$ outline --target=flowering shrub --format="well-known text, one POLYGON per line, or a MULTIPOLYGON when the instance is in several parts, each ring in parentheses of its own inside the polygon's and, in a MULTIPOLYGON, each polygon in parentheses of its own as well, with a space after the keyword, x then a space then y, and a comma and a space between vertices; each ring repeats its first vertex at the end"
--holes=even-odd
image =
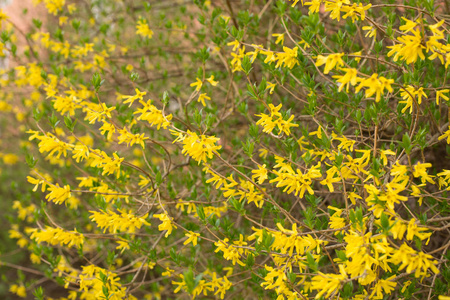
POLYGON ((10 292, 19 297, 74 299, 188 299, 192 298, 245 299, 450 299, 450 223, 448 195, 450 188, 450 144, 448 68, 450 64, 450 12, 447 1, 387 1, 355 2, 350 0, 274 1, 109 1, 34 0, 36 5, 45 7, 49 14, 33 21, 29 33, 21 30, 1 12, 1 53, 8 57, 10 66, 2 71, 0 105, 5 131, 0 152, 6 174, 15 172, 9 165, 29 164, 29 175, 24 177, 10 202, 16 213, 10 220, 9 236, 27 256, 22 266, 8 262, 7 253, 0 254, 2 270, 17 270, 18 276, 4 277, 10 292))

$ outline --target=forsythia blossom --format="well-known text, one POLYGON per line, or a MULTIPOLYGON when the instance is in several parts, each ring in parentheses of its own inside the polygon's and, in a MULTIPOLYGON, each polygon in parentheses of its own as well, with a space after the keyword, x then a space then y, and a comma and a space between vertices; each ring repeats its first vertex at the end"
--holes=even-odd
POLYGON ((111 233, 116 233, 117 231, 130 233, 134 233, 144 225, 150 226, 150 223, 145 220, 148 216, 148 213, 140 217, 122 210, 118 210, 119 214, 109 210, 97 212, 95 211, 90 211, 91 214, 90 219, 96 223, 99 227, 103 229, 103 232, 109 231, 111 233))
POLYGON ((41 230, 37 229, 30 229, 31 236, 29 237, 39 243, 46 242, 52 245, 59 245, 63 246, 66 245, 70 247, 74 246, 79 247, 84 244, 84 236, 76 230, 72 231, 66 231, 60 228, 54 228, 47 226, 46 229, 41 230))
POLYGON ((255 116, 260 116, 260 120, 255 123, 258 125, 262 125, 264 128, 262 132, 271 133, 276 126, 279 131, 285 133, 288 137, 290 134, 290 127, 298 127, 299 125, 291 122, 293 121, 295 115, 291 115, 288 120, 284 120, 279 110, 282 108, 282 103, 276 107, 272 104, 269 104, 270 112, 270 116, 263 113, 255 116))
POLYGON ((172 230, 177 228, 172 221, 174 219, 167 215, 167 213, 164 213, 160 214, 156 214, 152 216, 156 218, 157 218, 161 221, 164 222, 158 226, 158 230, 162 231, 166 230, 167 231, 165 235, 166 239, 172 232, 172 230))
POLYGON ((202 135, 198 136, 195 132, 188 130, 186 134, 179 133, 174 131, 171 133, 178 136, 174 142, 179 141, 183 143, 183 148, 182 153, 190 155, 192 158, 200 164, 202 162, 207 162, 208 159, 212 159, 214 152, 221 149, 221 146, 214 145, 220 139, 213 136, 208 136, 202 135))

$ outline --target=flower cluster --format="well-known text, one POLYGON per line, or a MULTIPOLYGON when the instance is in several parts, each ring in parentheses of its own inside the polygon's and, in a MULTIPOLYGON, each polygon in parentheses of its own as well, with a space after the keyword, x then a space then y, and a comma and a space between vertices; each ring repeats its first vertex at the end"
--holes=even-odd
POLYGON ((299 125, 292 122, 294 118, 294 115, 291 115, 288 120, 284 120, 282 114, 279 112, 282 106, 281 104, 275 107, 273 104, 269 104, 270 116, 263 113, 255 116, 257 116, 261 118, 255 123, 264 127, 263 132, 272 133, 275 127, 278 128, 279 132, 287 135, 288 136, 291 134, 290 129, 292 127, 298 127, 299 125))

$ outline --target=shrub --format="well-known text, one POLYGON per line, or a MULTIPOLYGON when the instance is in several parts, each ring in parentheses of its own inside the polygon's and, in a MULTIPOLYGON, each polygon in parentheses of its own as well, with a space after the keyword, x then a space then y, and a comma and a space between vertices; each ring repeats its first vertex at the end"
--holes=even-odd
MULTIPOLYGON (((38 300, 48 296, 64 299, 169 299, 181 298, 366 299, 447 299, 450 287, 448 191, 450 184, 448 157, 450 140, 448 67, 450 63, 448 4, 444 1, 389 1, 353 2, 349 0, 279 1, 82 1, 43 0, 33 1, 49 10, 47 16, 33 20, 33 29, 23 32, 1 12, 1 47, 12 65, 2 72, 0 109, 7 121, 1 157, 5 164, 27 163, 30 169, 28 178, 21 177, 11 202, 16 214, 10 218, 9 235, 28 256, 19 266, 2 257, 3 270, 18 268, 18 277, 3 277, 11 293, 23 298, 32 293, 38 300)), ((6 174, 17 174, 11 167, 6 174)))

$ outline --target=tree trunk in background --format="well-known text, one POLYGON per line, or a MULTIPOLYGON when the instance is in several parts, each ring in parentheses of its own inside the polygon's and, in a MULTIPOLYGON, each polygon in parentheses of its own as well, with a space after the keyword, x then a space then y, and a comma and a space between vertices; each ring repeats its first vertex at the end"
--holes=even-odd
MULTIPOLYGON (((32 3, 32 0, 0 0, 0 8, 8 15, 9 19, 16 29, 15 32, 17 37, 18 55, 21 55, 20 49, 27 45, 25 37, 23 33, 30 32, 31 27, 34 26, 32 20, 35 19, 39 19, 40 21, 44 21, 42 17, 44 15, 46 15, 46 11, 45 6, 41 5, 34 6, 32 3)), ((4 61, 0 62, 0 68, 9 66, 16 64, 5 57, 4 61)))

